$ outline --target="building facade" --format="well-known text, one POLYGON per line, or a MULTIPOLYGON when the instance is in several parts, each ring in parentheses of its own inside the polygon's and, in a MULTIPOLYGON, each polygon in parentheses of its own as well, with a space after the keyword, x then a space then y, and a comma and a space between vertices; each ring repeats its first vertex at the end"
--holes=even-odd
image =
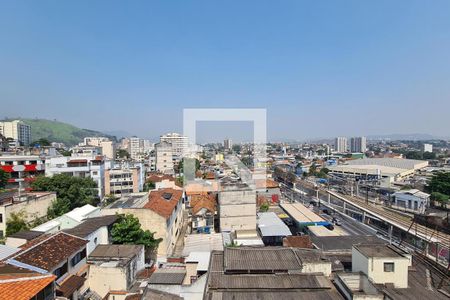
POLYGON ((347 138, 345 137, 339 137, 335 138, 335 151, 340 153, 344 153, 348 151, 347 138))
POLYGON ((142 164, 139 164, 135 166, 125 167, 118 167, 110 169, 105 170, 105 195, 114 195, 118 197, 124 194, 135 193, 139 192, 143 190, 144 172, 142 164))
POLYGON ((187 152, 188 148, 188 137, 180 135, 181 134, 175 133, 167 133, 167 134, 160 136, 160 142, 163 143, 165 142, 171 144, 174 158, 178 161, 181 160, 185 153, 187 152))
POLYGON ((17 142, 23 146, 28 146, 31 142, 31 126, 26 124, 20 120, 14 120, 12 121, 4 121, 0 122, 0 133, 6 138, 10 138, 17 142))
POLYGON ((362 153, 366 152, 366 137, 352 137, 350 141, 350 148, 352 153, 362 153))
POLYGON ((171 144, 167 142, 161 142, 155 145, 155 170, 162 173, 167 174, 172 174, 174 173, 173 152, 173 148, 171 144))

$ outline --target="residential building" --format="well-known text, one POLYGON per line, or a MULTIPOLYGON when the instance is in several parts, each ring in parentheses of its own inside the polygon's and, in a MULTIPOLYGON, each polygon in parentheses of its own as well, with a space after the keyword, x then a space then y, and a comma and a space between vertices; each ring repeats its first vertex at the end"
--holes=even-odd
POLYGON ((119 197, 124 194, 135 193, 139 192, 143 190, 144 178, 144 172, 142 164, 139 164, 131 166, 126 165, 124 166, 117 166, 111 169, 105 169, 105 195, 113 195, 119 197))
POLYGON ((8 181, 8 187, 15 188, 27 188, 31 182, 35 179, 36 176, 43 175, 45 174, 45 164, 46 158, 45 156, 31 155, 2 155, 0 158, 0 168, 5 172, 9 173, 10 177, 8 181))
POLYGON ((144 140, 140 138, 136 137, 132 137, 130 138, 129 147, 129 152, 131 159, 138 161, 144 159, 145 155, 144 146, 144 140))
POLYGON ((9 146, 9 142, 8 142, 7 138, 5 138, 1 133, 0 135, 0 152, 4 152, 8 150, 9 146))
POLYGON ((191 228, 193 232, 200 233, 214 233, 214 223, 216 212, 216 194, 202 194, 200 195, 193 195, 189 197, 189 209, 191 221, 191 228))
POLYGON ((18 248, 32 240, 36 239, 44 234, 44 232, 35 231, 31 230, 23 230, 10 235, 6 238, 5 245, 11 247, 18 248))
POLYGON ((12 139, 17 142, 22 146, 28 146, 31 142, 31 126, 26 124, 20 120, 15 120, 11 121, 0 121, 0 133, 6 138, 12 139))
POLYGON ((63 156, 59 157, 51 157, 45 161, 45 176, 52 176, 56 174, 67 174, 71 176, 80 177, 84 178, 89 177, 95 181, 97 185, 97 195, 101 198, 103 198, 105 194, 105 161, 103 156, 97 155, 86 155, 72 154, 71 158, 63 156))
POLYGON ((176 161, 180 161, 186 153, 188 149, 188 137, 182 135, 177 133, 168 133, 160 136, 160 143, 168 143, 171 145, 174 158, 176 161))
POLYGON ((347 138, 345 137, 336 137, 335 140, 335 151, 339 153, 346 153, 348 150, 348 145, 347 138))
POLYGON ((420 191, 416 189, 412 189, 408 190, 403 190, 393 193, 392 207, 403 210, 405 210, 423 214, 430 204, 430 194, 425 193, 420 191))
POLYGON ((374 284, 392 284, 396 288, 408 288, 408 269, 412 264, 412 259, 411 255, 397 247, 392 245, 376 244, 359 244, 352 247, 352 272, 363 272, 374 284))
POLYGON ((231 150, 232 148, 232 140, 227 138, 227 139, 224 140, 224 149, 227 150, 231 150))
POLYGON ((174 173, 174 169, 173 158, 174 160, 173 152, 173 148, 171 144, 167 142, 161 142, 155 145, 155 147, 156 157, 155 168, 157 172, 160 172, 166 174, 172 174, 174 173))
POLYGON ((150 173, 146 180, 148 183, 152 183, 156 186, 155 187, 156 190, 164 188, 168 188, 181 189, 176 184, 175 178, 171 175, 154 173, 150 173))
POLYGON ((219 192, 218 203, 218 211, 220 222, 220 230, 223 231, 246 230, 256 230, 256 191, 244 185, 234 184, 229 185, 224 185, 222 190, 219 192))
POLYGON ((362 153, 366 152, 366 137, 352 137, 350 141, 350 148, 352 153, 362 153))
POLYGON ((433 145, 431 144, 426 143, 424 144, 423 145, 423 152, 431 152, 429 153, 433 152, 433 145))
POLYGON ((144 245, 99 245, 88 255, 89 272, 88 283, 90 290, 94 292, 103 299, 111 290, 118 291, 123 293, 129 291, 136 280, 137 273, 144 269, 144 245))
POLYGON ((55 233, 61 230, 68 229, 72 228, 79 225, 85 220, 89 218, 96 217, 100 215, 100 207, 95 207, 91 205, 87 204, 86 205, 76 208, 69 212, 49 221, 35 227, 31 230, 35 231, 47 233, 55 233))
POLYGON ((318 251, 307 249, 272 247, 253 248, 249 247, 238 247, 234 248, 227 248, 223 251, 212 251, 209 267, 204 299, 286 299, 290 300, 297 299, 340 299, 340 296, 328 277, 331 273, 331 262, 322 256, 318 251))
POLYGON ((164 261, 168 256, 172 254, 175 244, 181 232, 181 228, 183 223, 183 216, 182 199, 183 191, 178 189, 164 188, 166 189, 153 190, 149 193, 144 193, 125 195, 113 203, 102 210, 102 215, 121 214, 132 214, 139 219, 141 225, 144 230, 149 230, 155 233, 155 237, 163 239, 158 248, 157 253, 159 261, 164 261))
POLYGON ((105 245, 111 243, 111 232, 113 224, 120 218, 116 215, 108 215, 106 216, 101 216, 89 218, 85 220, 80 224, 72 228, 63 230, 67 233, 89 241, 87 245, 87 256, 99 245, 105 245))
POLYGON ((32 245, 23 247, 24 250, 12 257, 9 261, 15 263, 26 264, 55 275, 57 284, 56 295, 72 299, 79 299, 79 295, 87 288, 84 284, 88 272, 86 262, 86 240, 61 232, 50 236, 43 236, 43 238, 37 238, 37 242, 31 241, 32 245))
POLYGON ((12 193, 2 193, 0 196, 0 237, 4 237, 6 233, 6 224, 12 214, 20 215, 27 223, 46 216, 48 209, 56 199, 56 193, 52 192, 35 192, 33 193, 25 193, 19 196, 18 194, 12 193))
POLYGON ((40 299, 45 300, 50 300, 55 299, 55 275, 39 270, 37 270, 31 266, 25 265, 15 265, 10 263, 0 262, 0 298, 3 300, 27 300, 29 299, 36 300, 40 299))
POLYGON ((113 160, 116 158, 116 150, 115 143, 108 138, 106 137, 85 137, 83 142, 82 145, 87 146, 91 146, 100 147, 101 149, 101 154, 105 156, 107 158, 113 160))

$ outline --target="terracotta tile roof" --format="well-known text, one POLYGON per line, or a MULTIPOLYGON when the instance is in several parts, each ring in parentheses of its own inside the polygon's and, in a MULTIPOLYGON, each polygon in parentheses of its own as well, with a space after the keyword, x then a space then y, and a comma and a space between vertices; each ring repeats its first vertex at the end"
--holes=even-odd
POLYGON ((73 159, 71 160, 70 160, 66 163, 87 163, 87 160, 85 159, 73 159))
POLYGON ((60 296, 68 298, 70 296, 77 290, 82 287, 86 279, 80 276, 72 275, 63 281, 58 287, 56 292, 57 296, 60 296))
MULTIPOLYGON (((266 187, 264 187, 268 189, 271 188, 278 188, 279 186, 277 182, 273 180, 269 179, 266 179, 265 181, 266 187)), ((264 179, 256 179, 255 182, 256 188, 263 188, 264 186, 264 179)))
POLYGON ((181 199, 183 194, 182 190, 177 190, 170 188, 165 188, 167 189, 162 189, 154 191, 151 191, 149 195, 149 199, 148 203, 144 205, 144 208, 148 208, 167 219, 171 216, 180 199, 181 199))
POLYGON ((62 262, 68 259, 70 256, 78 251, 87 244, 88 241, 62 232, 59 232, 40 242, 26 249, 13 258, 16 260, 48 271, 51 271, 62 262))
POLYGON ((4 265, 0 265, 0 298, 3 300, 27 300, 33 298, 38 293, 55 280, 56 276, 49 274, 42 274, 10 265, 2 264, 4 265))
POLYGON ((154 173, 147 176, 147 177, 146 181, 149 182, 154 182, 152 183, 160 182, 164 180, 175 181, 175 179, 173 176, 165 174, 158 174, 154 173))
POLYGON ((213 213, 215 212, 216 204, 216 200, 214 195, 208 194, 206 195, 195 195, 191 196, 190 203, 191 208, 192 206, 192 210, 193 214, 196 214, 203 208, 207 209, 208 211, 213 213))

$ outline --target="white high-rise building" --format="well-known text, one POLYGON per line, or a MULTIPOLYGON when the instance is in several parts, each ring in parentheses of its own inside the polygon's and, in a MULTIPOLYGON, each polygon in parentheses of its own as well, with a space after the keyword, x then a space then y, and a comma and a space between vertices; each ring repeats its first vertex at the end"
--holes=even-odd
POLYGON ((136 137, 132 137, 130 138, 129 147, 129 151, 131 159, 136 160, 141 160, 142 157, 143 159, 144 151, 144 140, 140 138, 136 137))
POLYGON ((231 150, 232 146, 232 140, 227 138, 227 139, 224 140, 224 148, 227 150, 231 150))
POLYGON ((11 121, 4 121, 0 122, 0 133, 6 138, 10 138, 24 146, 28 146, 31 142, 31 126, 26 124, 20 120, 15 120, 11 121))
POLYGON ((364 153, 366 150, 366 137, 352 137, 350 143, 350 148, 352 153, 364 153))
POLYGON ((160 141, 161 143, 165 142, 171 144, 172 146, 172 152, 175 160, 181 160, 184 155, 187 152, 188 148, 188 137, 180 135, 181 134, 175 133, 168 133, 160 136, 160 141))
POLYGON ((335 150, 340 153, 344 153, 347 152, 348 149, 347 144, 347 138, 345 137, 336 137, 335 142, 335 150))
POLYGON ((156 171, 167 174, 173 174, 174 172, 173 157, 173 149, 171 144, 166 142, 161 142, 155 145, 155 152, 156 156, 155 158, 156 162, 155 163, 155 167, 156 171))
POLYGON ((433 152, 433 145, 431 144, 423 144, 423 152, 433 152))

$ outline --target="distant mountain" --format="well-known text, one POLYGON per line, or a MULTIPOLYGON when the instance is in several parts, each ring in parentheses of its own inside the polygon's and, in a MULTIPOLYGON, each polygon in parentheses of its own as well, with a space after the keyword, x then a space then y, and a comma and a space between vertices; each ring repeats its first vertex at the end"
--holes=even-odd
POLYGON ((412 134, 398 134, 378 135, 371 135, 367 136, 368 139, 373 140, 411 140, 415 141, 424 140, 430 140, 441 139, 444 137, 439 137, 428 134, 414 133, 412 134))
POLYGON ((67 123, 42 119, 25 119, 21 118, 25 123, 31 125, 32 137, 33 141, 43 138, 47 139, 51 142, 61 142, 68 146, 72 146, 77 144, 82 141, 85 137, 94 136, 104 136, 108 137, 113 140, 116 140, 116 136, 108 135, 98 131, 87 129, 82 129, 67 123))

